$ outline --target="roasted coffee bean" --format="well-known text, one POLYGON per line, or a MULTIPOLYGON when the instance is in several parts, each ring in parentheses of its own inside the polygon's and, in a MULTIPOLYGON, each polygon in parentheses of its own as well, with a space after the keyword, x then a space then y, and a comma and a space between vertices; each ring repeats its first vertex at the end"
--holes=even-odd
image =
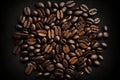
POLYGON ((63 48, 63 52, 65 53, 69 53, 70 51, 69 46, 68 45, 64 45, 63 48))
POLYGON ((83 54, 82 50, 78 48, 78 49, 75 50, 76 55, 79 57, 82 55, 83 55, 83 54))
POLYGON ((103 35, 103 37, 108 38, 109 36, 108 32, 104 32, 103 35))
POLYGON ((81 10, 85 12, 86 12, 90 9, 86 6, 88 5, 82 4, 80 7, 81 10))
POLYGON ((97 59, 99 57, 95 54, 93 54, 93 56, 92 54, 90 58, 93 60, 97 59))
POLYGON ((97 60, 95 60, 94 63, 96 66, 100 66, 100 62, 97 60))
POLYGON ((33 70, 32 64, 30 63, 28 63, 26 69, 25 68, 25 73, 28 75, 30 75, 33 70))
POLYGON ((74 7, 75 6, 75 2, 71 0, 72 1, 67 1, 66 4, 68 8, 74 7))
POLYGON ((29 15, 31 14, 31 11, 29 7, 25 7, 27 8, 24 8, 24 14, 28 16, 29 15))
POLYGON ((99 24, 100 22, 100 18, 95 18, 94 21, 95 24, 99 24))
POLYGON ((62 19, 63 17, 63 11, 62 10, 58 10, 57 13, 57 17, 58 19, 62 19))
POLYGON ((100 44, 105 48, 107 47, 107 44, 103 42, 103 43, 100 44))
POLYGON ((89 74, 92 72, 92 68, 89 66, 87 67, 85 67, 85 71, 88 75, 89 74))
POLYGON ((97 9, 95 8, 91 9, 90 8, 89 13, 90 15, 94 15, 97 14, 97 9))
POLYGON ((39 36, 43 37, 47 36, 47 31, 43 30, 38 30, 37 33, 39 36))
POLYGON ((27 40, 27 43, 30 45, 34 45, 36 43, 36 39, 32 38, 31 38, 27 40))
POLYGON ((53 71, 54 70, 54 66, 55 65, 51 64, 45 68, 49 71, 53 71))
POLYGON ((41 2, 39 2, 34 5, 38 8, 44 8, 46 6, 41 2))
POLYGON ((73 57, 69 60, 70 64, 75 64, 78 60, 78 58, 77 57, 73 57))
POLYGON ((25 74, 29 75, 34 71, 38 79, 42 79, 40 78, 43 77, 46 79, 56 80, 57 79, 72 80, 85 79, 86 75, 91 73, 92 71, 92 67, 96 66, 96 67, 101 65, 100 61, 104 60, 103 59, 102 52, 103 54, 104 49, 106 49, 108 45, 105 43, 104 39, 106 39, 109 37, 108 28, 107 26, 103 26, 102 29, 100 24, 101 20, 98 16, 96 19, 95 15, 97 14, 97 9, 95 8, 89 9, 87 5, 82 3, 79 7, 74 0, 62 1, 59 3, 48 0, 46 3, 42 2, 36 2, 34 6, 36 8, 25 7, 23 10, 23 15, 19 17, 18 22, 16 26, 16 31, 13 37, 15 41, 15 46, 13 50, 13 54, 19 54, 20 56, 20 61, 25 64, 27 65, 25 69, 25 74))

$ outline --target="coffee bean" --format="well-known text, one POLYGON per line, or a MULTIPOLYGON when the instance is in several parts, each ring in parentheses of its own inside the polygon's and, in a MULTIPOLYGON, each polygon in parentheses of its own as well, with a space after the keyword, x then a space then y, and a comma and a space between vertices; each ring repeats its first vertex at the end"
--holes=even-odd
POLYGON ((77 57, 73 57, 69 60, 70 64, 75 64, 78 60, 78 58, 77 57))
POLYGON ((68 66, 68 61, 65 59, 64 59, 62 65, 63 63, 63 65, 66 69, 68 66))
POLYGON ((79 11, 75 11, 74 14, 74 15, 78 15, 77 16, 83 13, 82 11, 78 10, 79 11))
POLYGON ((87 74, 90 74, 92 72, 92 68, 89 66, 84 68, 86 69, 85 70, 87 74))
POLYGON ((67 1, 66 4, 68 8, 74 7, 75 5, 74 1, 67 1))
POLYGON ((82 50, 78 48, 78 49, 75 50, 76 55, 79 57, 82 55, 83 55, 82 50))
POLYGON ((47 1, 46 6, 49 8, 51 8, 52 4, 51 1, 47 1))
POLYGON ((100 22, 100 18, 95 18, 94 21, 95 24, 99 24, 100 22))
POLYGON ((27 16, 31 14, 31 11, 29 7, 25 7, 24 10, 24 14, 27 15, 27 16))
POLYGON ((87 12, 89 8, 86 6, 88 5, 82 4, 80 7, 81 10, 85 12, 87 12))
POLYGON ((25 28, 29 28, 30 26, 30 21, 26 20, 23 25, 25 28))
POLYGON ((32 38, 31 38, 27 40, 27 43, 30 45, 34 45, 36 43, 36 39, 32 38))
POLYGON ((108 38, 109 36, 108 32, 104 32, 103 35, 105 38, 108 38))
POLYGON ((106 26, 104 26, 103 29, 104 31, 108 31, 108 27, 106 26))
POLYGON ((26 19, 26 17, 24 16, 20 16, 18 21, 20 21, 18 22, 23 24, 26 19))
POLYGON ((63 7, 62 9, 63 13, 66 12, 67 8, 68 7, 63 7))
POLYGON ((63 65, 61 63, 57 63, 56 66, 58 68, 64 69, 63 65))
POLYGON ((61 2, 60 5, 60 7, 64 7, 65 6, 65 2, 61 2))
POLYGON ((101 32, 100 32, 97 34, 97 38, 102 38, 103 37, 103 33, 101 32))
POLYGON ((94 63, 96 66, 100 66, 100 62, 97 60, 95 60, 94 63))
POLYGON ((63 52, 65 53, 69 53, 70 51, 69 46, 68 45, 64 45, 63 48, 63 52))
POLYGON ((38 35, 43 37, 47 36, 47 32, 44 30, 39 30, 37 31, 38 35))
POLYGON ((34 5, 38 8, 44 8, 46 6, 41 2, 39 2, 34 5))
POLYGON ((45 68, 49 71, 53 71, 54 70, 54 66, 55 65, 51 64, 45 68))
POLYGON ((50 53, 51 52, 53 47, 51 45, 47 45, 45 49, 45 52, 50 53))
POLYGON ((94 15, 97 14, 97 9, 95 8, 91 9, 90 8, 89 13, 90 15, 94 15))
POLYGON ((73 25, 69 22, 64 22, 66 23, 63 23, 62 27, 64 30, 68 30, 66 29, 70 28, 71 25, 73 25))
POLYGON ((107 44, 103 42, 103 43, 100 44, 105 48, 107 48, 107 44))
POLYGON ((93 56, 92 54, 90 58, 94 60, 98 58, 99 57, 95 54, 93 54, 93 56))
POLYGON ((57 17, 58 19, 62 19, 63 17, 63 11, 62 10, 58 10, 57 13, 57 17))
POLYGON ((28 75, 30 75, 33 70, 32 64, 30 63, 28 63, 26 69, 25 68, 25 73, 28 75))

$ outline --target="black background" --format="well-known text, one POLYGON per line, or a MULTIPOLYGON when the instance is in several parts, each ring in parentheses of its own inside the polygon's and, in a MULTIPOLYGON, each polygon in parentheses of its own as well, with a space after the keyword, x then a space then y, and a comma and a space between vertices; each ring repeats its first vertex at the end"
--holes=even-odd
MULTIPOLYGON (((15 30, 14 26, 16 25, 18 16, 20 16, 22 13, 24 7, 28 6, 33 7, 34 3, 38 1, 42 1, 44 2, 47 0, 1 0, 0 5, 0 73, 1 73, 0 77, 4 79, 2 80, 33 80, 35 79, 31 76, 25 76, 24 71, 24 69, 25 65, 21 64, 19 61, 19 56, 16 56, 12 55, 13 41, 12 36, 15 30)), ((110 35, 109 39, 107 39, 108 46, 109 46, 106 51, 105 49, 103 56, 104 56, 104 60, 105 61, 101 62, 101 66, 97 68, 94 68, 92 73, 88 76, 87 80, 114 80, 118 78, 118 80, 119 80, 119 74, 120 70, 119 61, 120 54, 119 47, 119 43, 120 31, 119 27, 120 22, 119 17, 120 19, 120 13, 119 11, 120 9, 118 0, 112 0, 114 1, 106 0, 76 0, 74 1, 78 3, 77 4, 85 3, 86 4, 91 8, 95 8, 94 7, 98 9, 98 16, 102 19, 101 24, 101 26, 106 25, 108 26, 110 35)), ((63 0, 51 0, 56 2, 65 1, 63 0)), ((33 72, 32 76, 34 74, 33 72)))

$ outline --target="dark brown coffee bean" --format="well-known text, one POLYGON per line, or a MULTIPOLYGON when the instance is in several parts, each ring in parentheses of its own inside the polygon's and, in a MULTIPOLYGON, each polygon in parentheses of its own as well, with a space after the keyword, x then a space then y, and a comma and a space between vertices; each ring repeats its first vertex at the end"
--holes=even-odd
POLYGON ((64 69, 63 65, 61 63, 57 63, 56 66, 58 68, 64 69))
POLYGON ((74 7, 76 3, 73 2, 75 1, 67 1, 66 4, 68 8, 74 7))
POLYGON ((95 8, 91 9, 90 8, 89 13, 90 15, 94 15, 97 14, 97 9, 95 8))
POLYGON ((68 7, 63 7, 61 10, 64 12, 62 13, 66 12, 67 8, 68 7))
POLYGON ((85 70, 87 74, 90 74, 92 72, 92 68, 89 66, 84 68, 86 69, 85 70))
POLYGON ((21 49, 20 46, 15 46, 13 50, 13 54, 15 54, 15 55, 20 53, 21 49))
POLYGON ((65 6, 65 2, 61 2, 60 5, 60 7, 64 7, 65 6))
POLYGON ((108 38, 109 36, 108 32, 104 32, 103 35, 105 38, 108 38))
POLYGON ((70 50, 73 51, 74 51, 76 47, 74 47, 76 46, 72 44, 71 46, 70 44, 70 50))
POLYGON ((107 44, 103 42, 103 43, 100 44, 105 48, 107 48, 107 44))
POLYGON ((49 71, 53 71, 54 69, 54 65, 52 64, 49 65, 45 68, 49 71))
POLYGON ((108 31, 108 27, 106 26, 104 26, 103 29, 104 31, 108 31))
POLYGON ((51 73, 47 72, 43 74, 45 76, 49 76, 50 74, 51 73))
POLYGON ((45 10, 47 15, 49 16, 50 14, 50 9, 46 8, 45 10))
POLYGON ((54 2, 53 5, 55 8, 59 8, 59 7, 58 3, 54 2))
POLYGON ((24 10, 24 14, 27 15, 27 16, 31 14, 31 11, 29 7, 25 7, 24 10))
POLYGON ((70 69, 66 69, 66 73, 71 75, 72 74, 74 73, 74 70, 70 69))
POLYGON ((96 66, 100 66, 100 62, 97 60, 95 60, 94 63, 96 66))
POLYGON ((67 14, 71 15, 73 12, 74 11, 69 10, 68 9, 67 14))
POLYGON ((101 20, 99 19, 101 18, 95 18, 94 21, 95 24, 99 24, 101 20))
POLYGON ((68 74, 67 74, 64 76, 68 79, 71 79, 71 76, 68 74))
POLYGON ((64 22, 66 23, 63 23, 62 27, 64 30, 68 30, 66 29, 70 28, 71 25, 73 25, 69 22, 64 22))
POLYGON ((70 21, 74 23, 75 22, 79 19, 77 18, 79 17, 73 16, 72 20, 70 21))
POLYGON ((38 2, 34 5, 38 8, 44 8, 45 6, 42 2, 38 2))
POLYGON ((28 75, 30 75, 33 70, 32 64, 30 63, 28 63, 26 69, 25 68, 25 73, 28 75))
POLYGON ((46 6, 49 8, 51 8, 52 4, 51 1, 47 1, 46 6))
POLYGON ((20 16, 18 21, 23 24, 26 19, 26 17, 24 16, 20 16))
POLYGON ((103 48, 97 48, 97 52, 102 53, 103 52, 103 48))
POLYGON ((31 38, 27 40, 27 43, 30 45, 34 45, 36 43, 36 39, 32 38, 31 38))
POLYGON ((23 25, 25 28, 29 28, 31 23, 30 21, 26 20, 23 25))
POLYGON ((104 59, 102 55, 98 55, 98 57, 101 61, 102 60, 104 59))
POLYGON ((78 15, 77 16, 83 13, 81 10, 77 10, 79 11, 75 11, 74 14, 74 15, 78 15))
POLYGON ((80 7, 81 10, 85 12, 86 12, 90 9, 86 6, 88 5, 82 4, 80 7))
POLYGON ((65 58, 62 63, 65 68, 69 67, 68 66, 68 62, 65 58))
POLYGON ((24 44, 20 47, 23 49, 24 49, 28 48, 28 44, 24 44))
POLYGON ((97 34, 97 38, 102 38, 103 37, 103 33, 101 32, 100 32, 97 34))

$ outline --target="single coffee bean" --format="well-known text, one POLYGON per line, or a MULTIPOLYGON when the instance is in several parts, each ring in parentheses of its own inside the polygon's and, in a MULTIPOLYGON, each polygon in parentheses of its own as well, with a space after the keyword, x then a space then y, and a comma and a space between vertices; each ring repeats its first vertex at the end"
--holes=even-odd
POLYGON ((31 11, 29 7, 25 7, 24 10, 24 14, 27 15, 27 16, 31 14, 31 11))
POLYGON ((56 66, 58 68, 64 69, 63 65, 61 63, 57 63, 56 66))
POLYGON ((79 11, 75 11, 74 14, 74 15, 78 15, 77 16, 83 13, 81 10, 77 10, 79 11))
POLYGON ((25 73, 28 75, 30 75, 33 70, 32 64, 30 63, 28 63, 26 69, 25 68, 25 73))
POLYGON ((69 61, 70 63, 71 64, 75 64, 78 60, 78 58, 76 57, 72 57, 72 59, 71 57, 69 61))
POLYGON ((92 68, 89 66, 87 67, 85 67, 85 71, 88 75, 89 74, 92 72, 92 68))
POLYGON ((100 44, 105 48, 107 48, 107 44, 103 42, 103 43, 100 44))
POLYGON ((19 54, 21 50, 20 46, 15 46, 13 50, 13 54, 19 54))
POLYGON ((65 53, 69 53, 70 51, 69 46, 68 45, 64 45, 63 48, 63 52, 65 53))
POLYGON ((82 4, 80 7, 81 10, 85 12, 86 12, 90 9, 86 6, 88 5, 82 4))
POLYGON ((65 6, 65 2, 61 2, 60 5, 60 7, 64 7, 65 6))
POLYGON ((97 38, 102 38, 103 37, 103 33, 101 32, 100 32, 97 34, 97 38))
POLYGON ((49 71, 53 71, 54 70, 54 66, 55 65, 51 64, 45 68, 49 71))
POLYGON ((66 4, 68 8, 74 7, 75 5, 74 1, 67 1, 66 4))
POLYGON ((103 35, 105 38, 108 38, 109 36, 108 32, 104 32, 103 35))
POLYGON ((90 15, 94 15, 97 14, 97 9, 95 8, 91 9, 90 8, 89 13, 90 15))
POLYGON ((108 27, 106 26, 104 26, 103 29, 104 31, 108 31, 108 27))
POLYGON ((95 54, 93 54, 93 56, 92 54, 90 58, 93 60, 97 59, 99 57, 95 54))
POLYGON ((96 66, 100 66, 100 62, 97 60, 95 60, 94 63, 96 66))
POLYGON ((100 22, 100 18, 95 18, 94 21, 95 24, 99 24, 100 22))
POLYGON ((39 2, 34 5, 38 8, 44 8, 46 6, 41 2, 39 2))

